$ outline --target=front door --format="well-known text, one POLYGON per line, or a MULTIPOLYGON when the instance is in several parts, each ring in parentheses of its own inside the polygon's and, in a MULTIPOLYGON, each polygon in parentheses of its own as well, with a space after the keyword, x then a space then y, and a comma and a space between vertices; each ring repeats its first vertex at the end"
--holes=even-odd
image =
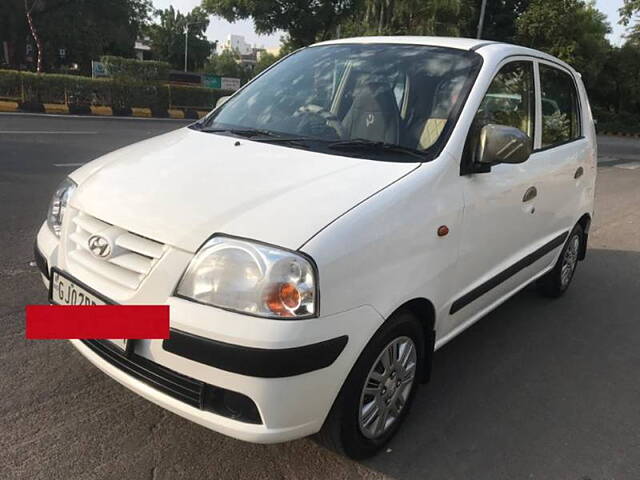
MULTIPOLYGON (((507 294, 521 284, 528 275, 526 261, 541 233, 543 222, 536 210, 537 197, 545 171, 529 159, 521 164, 502 164, 493 166, 490 172, 464 175, 460 177, 464 195, 463 233, 461 238, 457 276, 457 295, 452 304, 449 313, 449 334, 453 335, 472 319, 477 318, 507 294)), ((534 139, 535 135, 536 103, 534 65, 532 60, 522 58, 503 63, 491 84, 476 115, 475 125, 500 124, 518 128, 534 139)))

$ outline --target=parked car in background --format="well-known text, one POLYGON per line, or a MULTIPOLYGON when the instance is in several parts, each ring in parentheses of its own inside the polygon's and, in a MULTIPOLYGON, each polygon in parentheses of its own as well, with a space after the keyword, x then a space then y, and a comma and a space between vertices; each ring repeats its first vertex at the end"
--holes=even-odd
POLYGON ((59 187, 37 238, 36 255, 53 304, 169 304, 172 336, 166 340, 72 340, 73 345, 91 362, 134 392, 184 417, 226 435, 253 442, 281 442, 315 434, 323 443, 356 459, 373 455, 394 435, 407 415, 420 383, 429 380, 433 352, 534 280, 546 296, 560 297, 569 287, 579 260, 584 259, 593 209, 597 148, 590 106, 579 74, 562 61, 538 51, 503 43, 435 37, 369 37, 325 42, 295 52, 266 70, 200 121, 191 126, 117 150, 77 169, 59 187))

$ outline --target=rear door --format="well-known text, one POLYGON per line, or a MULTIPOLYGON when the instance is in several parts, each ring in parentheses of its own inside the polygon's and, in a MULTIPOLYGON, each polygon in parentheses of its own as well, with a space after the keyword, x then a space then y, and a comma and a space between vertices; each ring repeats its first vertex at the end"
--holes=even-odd
MULTIPOLYGON (((560 65, 540 59, 536 63, 538 73, 540 95, 538 101, 540 115, 538 121, 540 137, 530 161, 543 170, 546 175, 539 188, 536 203, 537 214, 543 220, 542 226, 544 234, 541 240, 543 244, 569 231, 583 212, 579 212, 581 199, 588 185, 590 162, 592 149, 589 141, 585 138, 582 112, 586 106, 581 105, 576 82, 572 73, 560 65)), ((550 256, 547 263, 543 268, 553 262, 554 257, 550 256)))

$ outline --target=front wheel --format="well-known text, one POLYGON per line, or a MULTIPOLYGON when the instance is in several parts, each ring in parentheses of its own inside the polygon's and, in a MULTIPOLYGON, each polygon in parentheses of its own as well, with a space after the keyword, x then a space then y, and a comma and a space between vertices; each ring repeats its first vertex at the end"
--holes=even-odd
POLYGON ((539 290, 543 295, 554 298, 561 296, 568 288, 573 278, 578 263, 581 245, 584 240, 584 232, 582 226, 577 224, 571 232, 561 252, 560 256, 553 269, 538 280, 537 285, 539 290))
POLYGON ((362 353, 345 382, 321 431, 317 436, 318 441, 331 449, 355 459, 367 458, 378 452, 394 435, 407 414, 421 377, 424 364, 425 352, 424 334, 420 323, 411 313, 401 312, 390 318, 374 336, 362 353))

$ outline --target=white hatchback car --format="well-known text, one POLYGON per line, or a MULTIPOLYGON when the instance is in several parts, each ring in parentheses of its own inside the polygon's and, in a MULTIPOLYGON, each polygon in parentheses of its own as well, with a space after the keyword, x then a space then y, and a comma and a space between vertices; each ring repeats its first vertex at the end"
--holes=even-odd
POLYGON ((251 442, 281 442, 317 433, 322 441, 356 459, 374 454, 395 433, 408 410, 419 383, 428 380, 433 352, 535 279, 544 294, 559 297, 570 284, 578 261, 584 258, 594 202, 596 143, 591 111, 580 75, 566 64, 546 54, 517 46, 476 40, 429 37, 369 37, 326 42, 296 51, 261 74, 196 124, 112 152, 74 171, 55 193, 46 222, 38 233, 36 255, 53 303, 160 304, 170 305, 171 338, 163 341, 72 340, 73 345, 96 366, 138 394, 182 416, 221 433, 251 442))

